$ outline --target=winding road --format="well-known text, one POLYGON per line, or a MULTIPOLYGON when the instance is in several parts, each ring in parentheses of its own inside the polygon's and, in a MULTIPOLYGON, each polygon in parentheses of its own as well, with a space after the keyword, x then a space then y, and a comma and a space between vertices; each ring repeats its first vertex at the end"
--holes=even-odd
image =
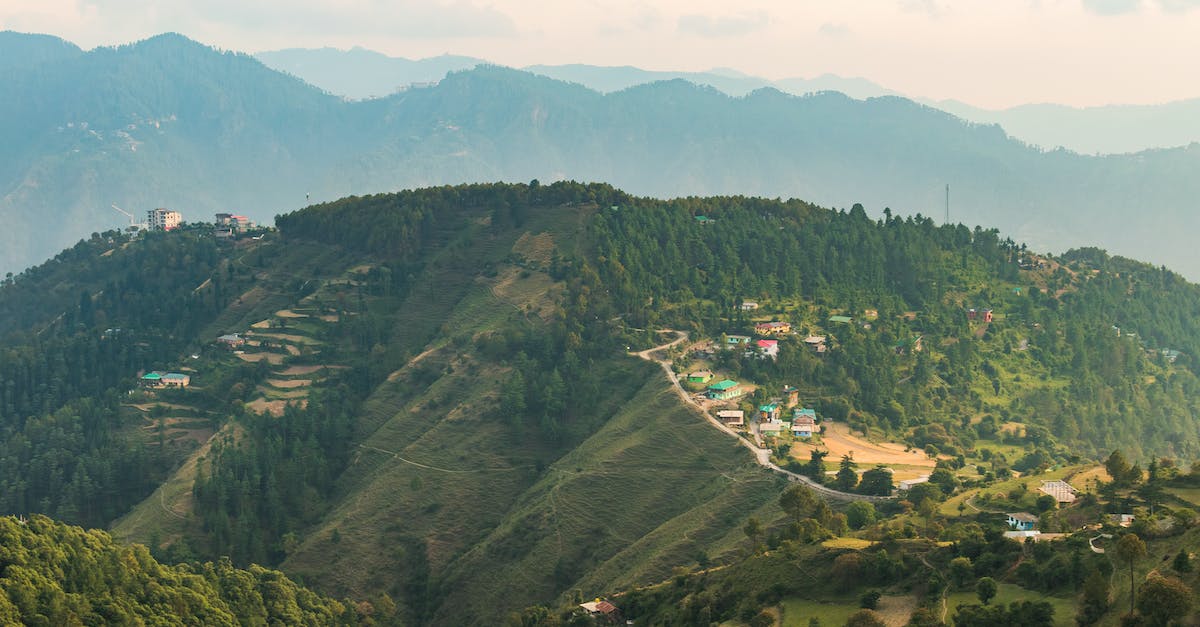
POLYGON ((756 462, 761 466, 786 477, 790 481, 802 482, 816 492, 828 498, 846 501, 864 501, 877 502, 891 500, 891 496, 878 496, 849 493, 834 490, 806 476, 795 473, 778 466, 770 460, 771 453, 770 449, 760 447, 714 417, 692 398, 684 388, 674 373, 669 359, 654 358, 653 353, 663 351, 686 341, 689 337, 686 332, 663 328, 659 333, 675 333, 678 337, 671 342, 629 354, 659 364, 681 400, 688 406, 694 409, 714 427, 731 436, 752 452, 756 462))

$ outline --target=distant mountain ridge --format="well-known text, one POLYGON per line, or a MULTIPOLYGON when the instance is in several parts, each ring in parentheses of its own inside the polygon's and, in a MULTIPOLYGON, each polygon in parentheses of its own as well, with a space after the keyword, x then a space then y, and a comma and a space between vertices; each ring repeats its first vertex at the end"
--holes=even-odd
POLYGON ((896 96, 859 100, 828 92, 800 97, 766 87, 737 98, 680 79, 641 85, 608 94, 521 71, 491 66, 452 73, 435 86, 411 89, 385 98, 349 102, 267 67, 248 55, 219 52, 178 35, 164 35, 131 45, 96 50, 4 74, 3 89, 23 97, 0 101, 0 133, 7 145, 0 157, 0 213, 11 227, 0 234, 0 269, 16 271, 89 233, 122 225, 127 221, 108 207, 113 202, 132 212, 163 205, 180 209, 188 220, 207 220, 216 211, 244 212, 260 222, 304 203, 398 189, 473 181, 604 180, 641 195, 664 197, 715 194, 797 197, 838 208, 860 202, 878 216, 886 206, 901 214, 944 215, 944 185, 951 184, 951 220, 995 226, 1015 238, 1047 251, 1097 243, 1118 253, 1167 265, 1195 279, 1200 271, 1187 234, 1200 223, 1193 200, 1200 196, 1200 146, 1109 157, 1082 156, 1066 151, 1045 152, 1009 138, 1000 127, 967 123, 947 113, 896 96))
MULTIPOLYGON (((330 93, 352 99, 376 98, 392 94, 411 85, 439 81, 450 72, 472 69, 480 65, 496 65, 484 59, 449 54, 421 59, 394 57, 357 47, 349 50, 332 48, 275 50, 255 53, 255 57, 269 67, 294 75, 330 93)), ((653 82, 680 79, 700 85, 712 86, 729 95, 742 96, 761 88, 771 87, 797 95, 823 91, 838 91, 858 99, 901 94, 862 78, 847 78, 827 73, 810 79, 795 77, 774 81, 725 68, 697 72, 648 70, 632 66, 601 66, 582 64, 536 64, 517 69, 567 82, 577 83, 603 93, 614 92, 653 82)))
POLYGON ((354 99, 376 98, 386 96, 414 84, 440 81, 449 72, 469 69, 488 61, 464 56, 449 55, 413 60, 389 56, 362 48, 356 47, 349 50, 340 50, 332 48, 314 49, 287 49, 257 53, 253 56, 269 67, 294 75, 332 94, 354 99))
MULTIPOLYGON (((954 100, 937 100, 897 92, 866 79, 825 74, 812 78, 787 78, 774 81, 731 70, 713 69, 705 72, 655 71, 629 66, 599 66, 582 64, 528 65, 526 71, 585 86, 606 93, 658 81, 681 79, 700 85, 709 85, 731 96, 741 96, 769 86, 794 95, 835 90, 857 99, 885 96, 906 96, 975 123, 998 124, 1021 141, 1048 149, 1062 147, 1084 154, 1120 154, 1156 148, 1183 146, 1200 140, 1200 98, 1153 105, 1110 105, 1078 108, 1054 104, 1030 104, 995 110, 978 107, 954 100)), ((438 81, 451 71, 465 70, 487 62, 480 59, 447 55, 417 61, 391 57, 358 48, 346 51, 328 48, 317 50, 294 49, 259 53, 254 55, 269 66, 290 73, 332 93, 355 99, 387 95, 408 84, 438 81)))

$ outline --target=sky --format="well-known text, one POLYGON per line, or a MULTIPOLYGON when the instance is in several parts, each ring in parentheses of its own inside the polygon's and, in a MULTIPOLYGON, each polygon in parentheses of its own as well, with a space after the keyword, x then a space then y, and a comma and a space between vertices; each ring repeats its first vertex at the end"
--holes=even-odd
POLYGON ((633 65, 647 69, 699 71, 721 66, 772 79, 830 74, 865 78, 912 97, 958 100, 991 109, 1041 101, 1083 106, 1123 103, 1148 104, 1200 97, 1200 0, 659 0, 5 0, 0 3, 0 29, 54 34, 86 48, 127 43, 170 30, 223 49, 253 52, 283 48, 363 47, 410 59, 448 53, 479 57, 504 65, 558 64, 633 65))

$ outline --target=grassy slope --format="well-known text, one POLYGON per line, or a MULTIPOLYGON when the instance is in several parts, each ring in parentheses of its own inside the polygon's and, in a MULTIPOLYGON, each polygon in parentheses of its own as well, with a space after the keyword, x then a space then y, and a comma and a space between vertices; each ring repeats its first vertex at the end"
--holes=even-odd
POLYGON ((701 552, 731 548, 743 521, 762 507, 770 508, 781 485, 756 468, 742 449, 680 405, 660 376, 642 377, 646 381, 631 401, 599 431, 557 463, 517 501, 501 525, 453 566, 447 576, 447 597, 434 622, 453 625, 468 617, 485 615, 499 607, 508 609, 577 588, 585 599, 618 588, 659 581, 670 576, 672 566, 692 564, 701 552))
POLYGON ((471 343, 459 341, 518 316, 537 324, 546 304, 540 297, 549 278, 537 271, 516 278, 502 263, 498 278, 485 278, 463 269, 523 251, 518 235, 549 231, 560 248, 571 248, 581 213, 558 210, 537 214, 525 230, 491 239, 482 228, 446 235, 447 247, 433 257, 416 288, 398 309, 400 341, 421 357, 375 391, 360 422, 361 448, 341 481, 343 499, 282 566, 335 595, 388 592, 415 618, 424 616, 442 624, 464 624, 578 589, 586 596, 625 586, 662 580, 674 566, 695 562, 703 550, 713 557, 736 544, 743 520, 765 504, 773 508, 776 481, 755 469, 747 454, 681 406, 652 367, 621 355, 596 365, 596 374, 613 393, 597 407, 575 408, 580 420, 605 425, 574 450, 532 440, 506 422, 481 418, 496 404, 507 368, 474 355, 471 343), (428 571, 429 588, 420 585, 428 571))

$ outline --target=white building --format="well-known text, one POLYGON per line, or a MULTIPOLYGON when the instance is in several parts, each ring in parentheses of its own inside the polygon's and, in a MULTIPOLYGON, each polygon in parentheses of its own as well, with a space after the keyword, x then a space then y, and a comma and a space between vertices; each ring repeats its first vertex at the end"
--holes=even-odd
POLYGON ((147 221, 149 230, 157 230, 168 231, 173 230, 179 226, 182 222, 182 217, 180 212, 163 208, 157 208, 147 211, 147 221))

